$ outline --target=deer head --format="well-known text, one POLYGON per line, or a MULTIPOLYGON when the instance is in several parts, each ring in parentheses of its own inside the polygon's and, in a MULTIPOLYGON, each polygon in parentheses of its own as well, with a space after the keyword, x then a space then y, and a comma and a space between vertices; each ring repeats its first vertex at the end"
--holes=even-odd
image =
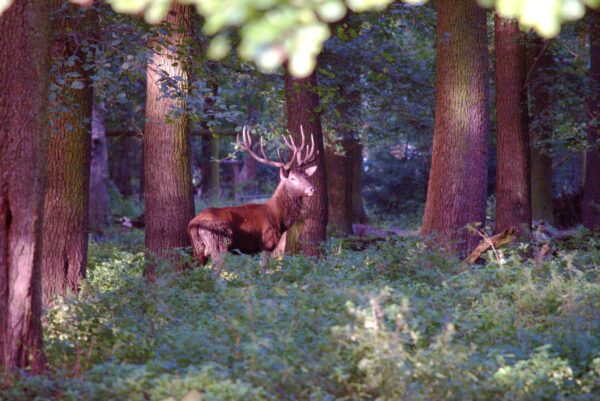
POLYGON ((300 127, 301 135, 301 144, 298 146, 291 135, 282 137, 285 144, 290 150, 290 156, 288 161, 284 161, 279 151, 277 152, 280 162, 270 160, 266 155, 264 150, 262 137, 259 144, 261 155, 259 155, 252 150, 252 140, 250 136, 249 128, 244 126, 242 132, 243 140, 241 143, 238 134, 237 141, 238 146, 259 162, 279 168, 280 174, 280 184, 286 192, 294 197, 313 196, 316 191, 315 187, 309 182, 309 177, 313 175, 317 170, 317 166, 305 167, 314 162, 318 153, 315 149, 314 137, 311 134, 311 145, 307 146, 304 133, 302 126, 300 127))

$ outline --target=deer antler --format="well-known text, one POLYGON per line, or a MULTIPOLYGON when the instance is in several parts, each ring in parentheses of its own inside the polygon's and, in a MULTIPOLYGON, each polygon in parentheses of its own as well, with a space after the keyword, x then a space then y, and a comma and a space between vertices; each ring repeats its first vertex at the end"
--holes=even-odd
POLYGON ((302 126, 300 127, 301 131, 301 144, 298 146, 291 135, 285 136, 282 137, 285 144, 292 152, 292 153, 287 163, 282 157, 278 149, 277 152, 280 162, 273 161, 268 158, 265 153, 263 144, 263 140, 261 137, 259 143, 261 156, 256 153, 252 150, 252 141, 249 127, 243 126, 242 133, 243 141, 240 142, 238 134, 236 141, 239 146, 256 160, 261 163, 284 169, 289 170, 296 159, 298 167, 300 167, 313 162, 316 155, 314 155, 315 149, 314 137, 311 134, 311 146, 303 157, 302 153, 305 149, 305 136, 302 126))
POLYGON ((311 145, 306 151, 305 155, 302 157, 302 151, 305 150, 305 136, 302 124, 300 125, 301 137, 301 144, 300 149, 296 156, 297 162, 298 167, 302 167, 311 163, 316 159, 318 152, 315 153, 315 146, 314 137, 311 133, 311 145))

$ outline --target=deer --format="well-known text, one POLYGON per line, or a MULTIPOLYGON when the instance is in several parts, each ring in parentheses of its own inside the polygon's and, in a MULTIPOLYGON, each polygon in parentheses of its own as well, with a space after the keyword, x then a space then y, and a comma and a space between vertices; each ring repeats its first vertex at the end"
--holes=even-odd
POLYGON ((304 130, 300 127, 301 137, 299 146, 291 135, 282 137, 284 144, 291 151, 288 160, 284 161, 278 149, 279 161, 270 160, 265 153, 262 137, 260 141, 260 155, 254 151, 249 127, 244 126, 242 130, 242 142, 237 134, 236 141, 238 147, 260 163, 279 168, 280 181, 271 197, 264 203, 250 203, 232 207, 206 208, 188 223, 188 234, 190 238, 194 257, 201 265, 205 265, 210 257, 214 267, 213 273, 216 277, 220 276, 224 256, 226 252, 237 252, 249 255, 262 253, 263 262, 271 256, 275 250, 282 253, 287 231, 290 227, 303 218, 303 198, 313 196, 316 190, 309 180, 317 170, 317 165, 306 167, 315 161, 318 153, 315 149, 314 137, 311 133, 310 146, 307 146, 304 130))

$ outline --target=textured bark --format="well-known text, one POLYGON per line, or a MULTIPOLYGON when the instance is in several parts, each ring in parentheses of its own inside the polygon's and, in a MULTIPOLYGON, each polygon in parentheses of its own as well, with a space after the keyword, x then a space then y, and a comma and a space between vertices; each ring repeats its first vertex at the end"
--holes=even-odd
POLYGON ((30 366, 33 373, 39 373, 45 369, 45 360, 42 348, 41 306, 41 269, 40 265, 42 238, 43 198, 48 120, 47 116, 48 106, 49 36, 49 8, 47 3, 22 0, 16 0, 0 18, 0 58, 2 65, 0 70, 0 376, 3 369, 10 370, 30 366))
POLYGON ((485 223, 489 118, 489 89, 487 43, 485 11, 472 0, 441 0, 437 3, 438 19, 436 33, 437 55, 435 123, 431 168, 422 231, 424 235, 434 235, 438 245, 446 246, 451 250, 463 252, 476 246, 479 240, 477 236, 468 233, 464 228, 469 223, 485 223))
POLYGON ((107 144, 104 117, 105 110, 103 105, 95 103, 93 106, 92 121, 91 169, 90 173, 89 216, 89 226, 91 231, 98 233, 103 233, 109 223, 110 214, 109 209, 108 182, 108 157, 107 144))
POLYGON ((554 226, 554 219, 552 205, 552 157, 543 149, 536 145, 536 141, 547 138, 552 128, 548 116, 551 111, 551 97, 548 90, 550 70, 554 64, 554 60, 552 54, 548 48, 548 43, 536 37, 529 55, 531 65, 529 69, 531 72, 528 84, 530 91, 530 110, 531 124, 530 128, 531 152, 531 189, 532 219, 537 220, 543 220, 554 226))
MULTIPOLYGON (((182 85, 187 85, 184 59, 180 60, 175 48, 182 44, 188 34, 190 7, 175 5, 166 18, 172 29, 169 37, 161 39, 170 42, 170 46, 162 46, 152 54, 147 70, 146 121, 144 135, 145 205, 145 244, 147 253, 162 258, 172 258, 176 256, 171 251, 175 248, 188 246, 187 225, 194 215, 193 192, 191 174, 190 148, 187 117, 183 114, 175 116, 172 110, 184 108, 183 100, 163 95, 159 81, 162 77, 161 70, 171 77, 183 77, 182 85)), ((149 262, 145 275, 150 279, 154 277, 154 264, 149 262)), ((180 87, 185 91, 187 87, 180 87)))
POLYGON ((352 233, 353 211, 353 164, 352 143, 350 139, 337 140, 333 139, 328 141, 329 145, 325 149, 325 156, 327 176, 328 212, 328 228, 331 233, 348 235, 352 233), (341 154, 335 146, 341 146, 341 154))
MULTIPOLYGON (((50 116, 51 124, 47 163, 47 184, 44 205, 42 272, 43 303, 48 305, 55 297, 77 292, 80 279, 84 277, 88 243, 88 207, 90 164, 92 103, 93 95, 90 74, 84 70, 85 54, 76 52, 78 45, 73 39, 73 31, 83 36, 78 30, 93 21, 91 12, 83 13, 74 5, 67 5, 74 10, 62 12, 53 20, 53 38, 51 48, 51 56, 56 65, 56 73, 66 77, 75 73, 79 74, 79 78, 66 78, 65 84, 59 85, 55 97, 50 103, 50 116), (75 80, 84 82, 84 89, 74 89, 70 86, 75 80), (70 57, 75 57, 76 61, 72 67, 64 65, 64 61, 70 57), (61 111, 65 106, 68 111, 61 111)), ((52 2, 54 10, 60 10, 63 0, 56 0, 52 2)))
POLYGON ((596 11, 589 12, 590 66, 590 83, 591 87, 590 96, 588 103, 588 112, 591 119, 595 120, 588 129, 588 140, 590 145, 595 145, 595 147, 590 148, 587 153, 584 186, 584 192, 582 204, 583 223, 587 228, 594 229, 600 228, 600 149, 597 147, 600 140, 600 14, 596 11))
POLYGON ((286 251, 296 252, 300 251, 307 256, 317 256, 320 252, 319 244, 325 240, 328 215, 327 180, 324 151, 323 138, 319 111, 318 113, 319 100, 316 90, 317 81, 315 73, 307 78, 298 79, 285 72, 285 92, 288 123, 287 127, 289 132, 297 137, 300 133, 300 126, 302 126, 306 136, 313 134, 318 155, 316 161, 318 169, 310 180, 316 189, 315 195, 309 198, 304 198, 304 221, 293 226, 287 237, 286 251))
POLYGON ((495 73, 496 95, 497 153, 496 212, 495 232, 499 233, 510 228, 518 229, 520 235, 527 235, 531 223, 530 158, 527 101, 527 93, 525 85, 526 73, 526 49, 524 45, 524 37, 520 32, 517 20, 508 20, 495 16, 495 46, 496 58, 495 73))

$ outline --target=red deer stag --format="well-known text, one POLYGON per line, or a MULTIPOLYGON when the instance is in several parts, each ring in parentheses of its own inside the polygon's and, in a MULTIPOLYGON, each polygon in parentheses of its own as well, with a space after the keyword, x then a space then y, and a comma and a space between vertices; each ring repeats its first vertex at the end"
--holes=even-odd
POLYGON ((259 162, 276 167, 280 169, 280 182, 270 199, 264 204, 246 204, 234 207, 208 208, 199 213, 188 225, 188 233, 191 239, 194 256, 201 264, 205 264, 210 256, 215 266, 215 275, 219 275, 225 251, 238 251, 245 254, 255 254, 262 251, 267 258, 276 247, 287 230, 302 217, 302 198, 313 196, 316 188, 307 179, 316 172, 318 166, 304 167, 315 161, 316 157, 314 138, 311 134, 311 145, 306 147, 304 133, 301 127, 301 143, 299 147, 292 137, 283 137, 284 144, 292 151, 288 161, 284 162, 278 151, 280 162, 269 160, 265 154, 261 138, 260 145, 261 157, 252 150, 252 142, 248 128, 244 127, 242 132, 243 143, 237 138, 238 146, 259 162))

